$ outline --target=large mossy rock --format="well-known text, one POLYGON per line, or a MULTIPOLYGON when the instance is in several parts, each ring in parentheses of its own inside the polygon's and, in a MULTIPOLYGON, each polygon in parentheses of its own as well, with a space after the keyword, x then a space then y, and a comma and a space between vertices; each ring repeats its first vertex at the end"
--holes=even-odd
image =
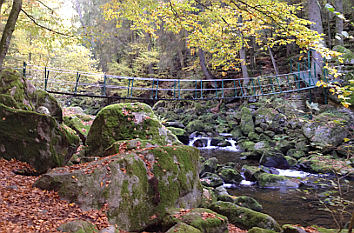
POLYGON ((110 105, 102 109, 97 115, 91 127, 87 137, 86 143, 88 147, 86 151, 86 155, 93 156, 102 156, 104 151, 116 141, 139 138, 143 140, 150 140, 152 144, 163 145, 181 144, 176 137, 166 127, 162 125, 148 105, 140 103, 129 103, 125 104, 116 104, 110 105))
POLYGON ((22 76, 19 72, 11 70, 3 70, 0 74, 0 103, 13 108, 33 111, 49 115, 53 117, 60 123, 62 122, 62 110, 60 106, 54 97, 50 95, 46 92, 41 90, 37 90, 29 81, 22 77, 22 76))
POLYGON ((44 173, 50 168, 61 166, 65 165, 69 160, 78 147, 79 139, 72 130, 64 125, 59 125, 57 121, 52 117, 47 115, 25 110, 13 109, 0 104, 0 148, 1 156, 7 159, 15 158, 30 164, 40 173, 44 173))
POLYGON ((181 145, 177 146, 164 146, 153 148, 106 157, 93 162, 70 167, 56 168, 43 175, 36 181, 35 186, 47 190, 55 190, 63 198, 76 203, 85 209, 107 207, 107 215, 111 224, 116 224, 121 228, 128 231, 141 231, 151 224, 156 224, 168 209, 177 207, 184 208, 194 208, 200 205, 202 196, 202 190, 199 179, 198 172, 199 151, 195 148, 188 146, 181 145))
POLYGON ((347 119, 338 116, 330 113, 322 113, 317 116, 311 121, 305 124, 302 129, 305 136, 314 144, 323 148, 332 148, 337 146, 343 142, 344 138, 348 137, 349 133, 347 125, 348 124, 347 119))
POLYGON ((244 106, 241 110, 241 119, 240 126, 242 131, 244 135, 248 135, 249 133, 254 132, 254 124, 251 110, 249 108, 245 107, 244 106))
POLYGON ((178 224, 183 223, 191 226, 197 229, 201 232, 206 233, 224 233, 228 232, 228 220, 226 217, 219 214, 209 209, 199 208, 193 209, 170 209, 167 214, 163 221, 164 225, 178 224))
POLYGON ((222 215, 227 217, 230 223, 241 228, 250 229, 253 227, 258 227, 262 228, 276 231, 281 233, 282 230, 278 223, 270 216, 250 209, 238 206, 236 204, 228 202, 220 202, 220 201, 212 204, 209 208, 214 211, 222 215))

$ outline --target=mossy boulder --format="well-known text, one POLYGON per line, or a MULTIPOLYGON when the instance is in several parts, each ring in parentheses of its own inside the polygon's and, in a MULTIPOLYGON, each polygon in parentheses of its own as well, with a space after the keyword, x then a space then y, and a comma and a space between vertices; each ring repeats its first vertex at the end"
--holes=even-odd
POLYGON ((99 209, 106 205, 108 219, 111 224, 116 224, 122 229, 129 231, 142 231, 148 226, 159 222, 169 208, 194 208, 200 205, 201 201, 202 191, 198 175, 199 151, 195 148, 182 145, 177 146, 164 146, 139 150, 103 158, 97 161, 70 167, 56 168, 43 175, 36 181, 35 186, 44 189, 57 191, 60 197, 76 203, 83 209, 99 209))
POLYGON ((167 214, 163 221, 163 225, 171 225, 181 223, 181 222, 191 226, 199 230, 204 233, 219 233, 228 232, 228 220, 226 217, 219 214, 209 209, 199 208, 193 209, 170 209, 167 214))
POLYGON ((11 107, 18 109, 34 111, 39 112, 43 114, 47 114, 53 117, 60 123, 62 122, 62 110, 55 98, 44 91, 38 90, 27 80, 18 72, 12 70, 6 69, 0 72, 0 102, 6 106, 11 107))
POLYGON ((87 115, 83 113, 79 114, 73 114, 64 116, 63 121, 64 119, 64 123, 75 131, 79 136, 83 143, 84 144, 85 144, 87 136, 93 121, 94 117, 94 116, 87 115))
POLYGON ((225 181, 223 182, 229 183, 233 183, 237 184, 240 183, 243 179, 243 178, 239 172, 232 168, 225 167, 218 170, 218 175, 225 181))
POLYGON ((249 231, 248 229, 248 233, 275 233, 275 231, 267 229, 265 229, 257 227, 255 227, 251 228, 249 231))
POLYGON ((241 119, 240 126, 242 131, 244 135, 248 135, 249 133, 254 132, 254 124, 252 116, 252 113, 250 109, 246 107, 243 107, 241 110, 241 119))
POLYGON ((236 204, 227 202, 219 202, 221 201, 213 203, 210 207, 210 209, 222 215, 227 217, 230 223, 236 226, 241 228, 250 229, 253 227, 258 227, 262 228, 276 231, 281 233, 282 230, 278 223, 270 216, 250 209, 238 206, 236 204))
POLYGON ((349 133, 347 123, 348 125, 347 119, 343 117, 329 113, 322 113, 317 116, 311 121, 305 124, 302 129, 305 136, 314 144, 325 149, 330 149, 339 145, 343 142, 344 138, 348 137, 349 133))
POLYGON ((262 205, 257 202, 254 198, 247 196, 238 196, 233 202, 239 206, 251 209, 255 211, 261 211, 263 209, 262 205))
POLYGON ((208 172, 204 173, 203 174, 200 180, 203 185, 207 187, 217 187, 223 185, 223 183, 224 183, 222 178, 216 174, 208 172))
POLYGON ((216 157, 212 157, 203 162, 201 168, 201 173, 199 174, 203 175, 206 171, 207 172, 213 173, 217 171, 216 170, 218 165, 218 159, 216 157))
POLYGON ((325 156, 315 155, 307 158, 303 158, 299 159, 299 163, 302 163, 308 166, 313 172, 320 173, 337 173, 343 175, 345 175, 354 174, 354 168, 348 164, 346 160, 342 159, 337 159, 331 158, 333 157, 329 155, 325 156))
POLYGON ((61 166, 65 165, 69 160, 78 147, 79 139, 70 128, 62 124, 59 124, 53 117, 35 112, 26 110, 14 109, 7 107, 0 103, 0 148, 1 156, 7 159, 15 158, 21 161, 27 162, 33 166, 39 173, 44 173, 50 168, 61 166))
POLYGON ((167 231, 166 233, 201 233, 203 232, 194 227, 189 225, 182 222, 179 222, 167 231))
POLYGON ((289 165, 282 152, 277 150, 271 149, 266 149, 268 150, 264 150, 261 158, 259 162, 260 164, 265 166, 268 167, 285 168, 289 168, 289 165))
POLYGON ((93 156, 102 156, 103 152, 116 141, 139 138, 143 140, 150 140, 152 144, 163 145, 181 144, 176 137, 166 127, 162 125, 148 105, 140 103, 124 103, 120 104, 116 104, 110 105, 102 109, 97 115, 89 131, 86 142, 87 146, 86 155, 93 156))
POLYGON ((89 222, 81 220, 76 220, 74 221, 68 222, 63 224, 58 227, 58 230, 62 232, 79 233, 97 233, 98 231, 96 227, 96 226, 89 222))

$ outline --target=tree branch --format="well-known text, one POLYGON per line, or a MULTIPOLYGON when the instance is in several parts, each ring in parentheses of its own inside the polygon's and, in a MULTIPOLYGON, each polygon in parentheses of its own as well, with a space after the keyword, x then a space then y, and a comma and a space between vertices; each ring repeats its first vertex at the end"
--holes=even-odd
POLYGON ((68 37, 74 37, 71 35, 67 34, 53 30, 54 29, 49 28, 38 23, 35 18, 26 12, 25 10, 21 9, 22 12, 36 25, 43 29, 47 30, 56 34, 57 34, 68 37))
POLYGON ((35 0, 44 6, 45 7, 52 12, 52 15, 55 11, 47 5, 41 1, 39 0, 35 0))

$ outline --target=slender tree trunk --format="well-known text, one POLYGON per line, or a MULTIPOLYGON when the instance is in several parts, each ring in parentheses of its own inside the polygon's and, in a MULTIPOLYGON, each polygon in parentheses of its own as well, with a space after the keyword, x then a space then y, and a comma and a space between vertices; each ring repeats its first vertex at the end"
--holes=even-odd
POLYGON ((270 55, 274 70, 275 70, 276 75, 279 75, 279 72, 277 67, 276 62, 273 55, 271 48, 268 46, 269 53, 270 55))
MULTIPOLYGON (((324 33, 323 32, 323 29, 321 15, 320 7, 318 4, 317 0, 308 0, 308 10, 309 20, 315 23, 311 24, 310 27, 311 29, 316 31, 320 34, 324 33)), ((312 60, 311 65, 312 69, 311 73, 317 77, 322 74, 323 63, 323 59, 319 52, 313 51, 312 56, 312 60), (314 74, 314 68, 316 65, 316 74, 314 74)), ((325 47, 325 42, 322 38, 321 42, 325 47)))
MULTIPOLYGON (((344 26, 343 19, 336 17, 336 21, 335 30, 337 34, 341 35, 344 28, 344 26)), ((336 11, 337 11, 343 14, 343 1, 341 0, 336 0, 335 3, 336 11)), ((341 40, 336 40, 336 44, 341 45, 345 44, 344 43, 342 38, 341 40)))
POLYGON ((246 64, 246 52, 244 47, 239 51, 241 62, 241 68, 243 77, 244 81, 243 79, 243 84, 246 85, 249 83, 249 79, 248 70, 246 64))
POLYGON ((207 66, 206 60, 205 58, 205 54, 203 50, 201 49, 199 49, 198 52, 199 59, 201 68, 204 75, 206 79, 210 80, 214 79, 214 77, 209 70, 207 66))
POLYGON ((331 19, 331 12, 328 11, 327 16, 327 21, 328 25, 327 26, 328 46, 330 48, 332 47, 332 43, 331 32, 331 23, 330 25, 331 19))
POLYGON ((9 48, 12 35, 15 28, 16 22, 18 18, 18 16, 22 7, 22 0, 13 0, 13 4, 6 24, 4 29, 0 43, 0 69, 2 69, 3 63, 4 60, 6 55, 9 48))

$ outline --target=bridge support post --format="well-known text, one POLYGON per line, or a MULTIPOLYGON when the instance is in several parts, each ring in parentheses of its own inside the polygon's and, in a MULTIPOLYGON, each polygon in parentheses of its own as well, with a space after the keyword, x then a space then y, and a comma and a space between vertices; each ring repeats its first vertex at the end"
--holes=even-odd
POLYGON ((26 71, 27 63, 25 62, 23 62, 23 75, 26 79, 26 71))
POLYGON ((78 94, 77 93, 77 90, 79 81, 81 74, 80 75, 77 71, 76 82, 74 91, 74 95, 78 94))

